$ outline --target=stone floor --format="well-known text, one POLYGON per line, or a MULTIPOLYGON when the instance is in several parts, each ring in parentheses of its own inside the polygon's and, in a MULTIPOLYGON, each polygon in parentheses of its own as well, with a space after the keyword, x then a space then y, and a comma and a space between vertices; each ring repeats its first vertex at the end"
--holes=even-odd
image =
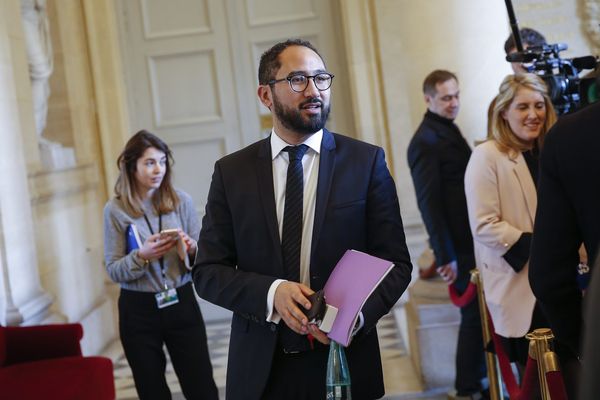
MULTIPOLYGON (((424 392, 420 382, 413 368, 403 336, 396 320, 402 318, 403 306, 399 305, 379 322, 378 328, 386 389, 385 400, 410 400, 414 399, 431 400, 445 400, 448 387, 424 392)), ((216 383, 220 391, 220 398, 225 399, 224 393, 230 324, 229 320, 207 322, 206 326, 210 352, 216 383)), ((117 392, 117 399, 128 400, 137 398, 130 370, 118 340, 111 345, 104 355, 109 357, 113 360, 115 381, 117 392)), ((183 399, 176 377, 169 362, 167 369, 167 380, 173 394, 173 400, 183 399)))

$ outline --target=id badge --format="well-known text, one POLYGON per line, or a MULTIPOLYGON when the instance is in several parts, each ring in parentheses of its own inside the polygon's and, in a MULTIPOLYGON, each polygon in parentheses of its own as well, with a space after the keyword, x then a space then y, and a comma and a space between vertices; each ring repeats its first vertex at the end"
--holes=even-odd
POLYGON ((171 288, 162 292, 156 293, 155 296, 158 308, 161 309, 172 305, 178 303, 178 297, 177 292, 175 288, 171 288))

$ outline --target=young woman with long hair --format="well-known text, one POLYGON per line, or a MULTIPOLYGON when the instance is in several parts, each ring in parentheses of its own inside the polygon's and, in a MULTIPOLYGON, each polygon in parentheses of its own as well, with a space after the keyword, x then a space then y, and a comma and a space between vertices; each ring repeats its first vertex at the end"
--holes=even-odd
POLYGON ((172 155, 167 145, 157 136, 143 130, 131 137, 117 161, 120 172, 115 187, 115 196, 104 207, 104 244, 106 269, 110 278, 121 285, 119 301, 119 331, 125 354, 131 368, 140 399, 171 399, 171 394, 165 378, 166 358, 162 347, 166 345, 184 396, 189 399, 218 399, 218 393, 212 374, 204 322, 194 294, 189 265, 193 264, 197 249, 195 238, 199 235, 200 225, 191 197, 184 192, 173 188, 171 178, 172 155))

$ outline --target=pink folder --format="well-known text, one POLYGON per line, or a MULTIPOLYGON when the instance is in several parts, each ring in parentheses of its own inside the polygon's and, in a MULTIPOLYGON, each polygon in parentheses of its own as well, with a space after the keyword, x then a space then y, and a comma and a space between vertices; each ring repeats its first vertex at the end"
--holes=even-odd
POLYGON ((329 338, 346 347, 349 345, 353 328, 364 304, 371 294, 393 267, 393 263, 356 250, 347 250, 334 269, 324 287, 325 302, 339 309, 331 330, 328 334, 329 338))

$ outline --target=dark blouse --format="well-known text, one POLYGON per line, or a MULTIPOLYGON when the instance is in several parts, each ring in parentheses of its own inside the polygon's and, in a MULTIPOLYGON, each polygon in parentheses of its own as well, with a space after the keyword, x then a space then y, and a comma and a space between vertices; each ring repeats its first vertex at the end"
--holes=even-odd
POLYGON ((522 153, 526 162, 528 168, 532 177, 533 182, 537 189, 538 182, 539 160, 539 151, 536 145, 533 149, 526 151, 522 153))

